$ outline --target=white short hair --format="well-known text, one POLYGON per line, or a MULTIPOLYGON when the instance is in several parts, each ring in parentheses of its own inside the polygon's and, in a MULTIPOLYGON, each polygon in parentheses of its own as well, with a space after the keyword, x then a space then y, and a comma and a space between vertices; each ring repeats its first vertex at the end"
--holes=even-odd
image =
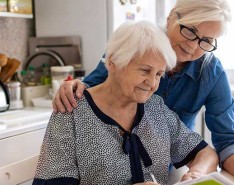
POLYGON ((222 35, 226 31, 228 22, 231 22, 232 17, 231 10, 230 6, 227 0, 177 0, 175 5, 174 10, 175 11, 180 14, 184 14, 187 16, 182 16, 177 22, 178 24, 193 25, 197 25, 203 22, 210 21, 216 21, 220 22, 221 26, 221 33, 222 35))
POLYGON ((122 68, 127 65, 131 60, 137 57, 143 57, 144 54, 149 51, 162 56, 165 60, 169 69, 173 68, 176 64, 176 54, 172 48, 169 40, 165 33, 157 26, 147 21, 141 21, 136 23, 132 22, 127 22, 123 24, 114 32, 112 34, 107 45, 106 54, 106 67, 108 68, 110 56, 112 61, 118 68, 122 68))

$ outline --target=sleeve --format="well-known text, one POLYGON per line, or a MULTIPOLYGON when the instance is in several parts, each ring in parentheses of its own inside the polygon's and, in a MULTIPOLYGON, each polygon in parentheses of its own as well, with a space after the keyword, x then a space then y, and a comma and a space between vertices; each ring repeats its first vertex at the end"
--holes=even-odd
POLYGON ((202 138, 200 135, 186 127, 184 123, 180 120, 177 114, 169 109, 163 102, 163 100, 161 100, 161 109, 162 107, 164 113, 165 119, 167 123, 170 134, 171 150, 170 148, 171 158, 172 164, 177 168, 184 166, 192 160, 193 160, 197 153, 203 149, 208 145, 202 138))
POLYGON ((210 93, 205 103, 206 110, 205 114, 205 118, 206 124, 210 131, 211 131, 212 137, 212 142, 218 153, 220 157, 221 163, 227 158, 231 155, 234 154, 234 102, 232 96, 231 91, 227 77, 225 72, 223 71, 210 93))
POLYGON ((74 185, 79 183, 79 179, 78 168, 76 158, 76 154, 74 124, 72 113, 67 113, 63 114, 59 113, 53 113, 48 124, 46 132, 44 138, 41 150, 34 180, 33 185, 47 185, 45 184, 54 185, 60 184, 69 185, 74 185))
POLYGON ((104 57, 106 56, 103 56, 103 57, 94 71, 92 71, 89 75, 85 77, 83 81, 86 85, 88 87, 92 87, 97 85, 105 81, 108 75, 108 72, 105 66, 104 61, 105 63, 105 59, 104 57))

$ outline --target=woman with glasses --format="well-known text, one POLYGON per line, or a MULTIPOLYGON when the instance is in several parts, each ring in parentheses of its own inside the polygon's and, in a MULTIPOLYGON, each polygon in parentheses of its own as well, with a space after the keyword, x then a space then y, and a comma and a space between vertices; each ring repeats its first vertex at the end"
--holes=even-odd
POLYGON ((84 90, 84 96, 79 100, 79 106, 71 113, 53 113, 49 122, 44 139, 33 185, 128 185, 132 184, 145 185, 167 185, 168 169, 171 162, 177 168, 185 165, 189 166, 189 172, 184 174, 183 181, 192 177, 198 177, 216 170, 218 163, 218 157, 215 151, 202 139, 200 135, 187 128, 180 120, 177 115, 166 106, 160 96, 152 94, 157 90, 161 77, 165 74, 166 68, 173 68, 176 64, 176 56, 165 33, 153 24, 146 21, 142 21, 135 23, 126 23, 120 26, 111 36, 106 48, 106 61, 105 65, 108 71, 108 77, 104 82, 94 87, 84 90))
MULTIPOLYGON (((231 19, 231 11, 229 6, 227 0, 208 0, 204 1, 190 0, 177 0, 175 6, 171 11, 168 17, 165 31, 176 54, 177 58, 177 65, 171 70, 166 72, 165 77, 161 79, 159 87, 155 94, 161 96, 168 107, 179 115, 180 119, 186 124, 188 128, 193 129, 195 124, 195 119, 202 106, 206 107, 205 116, 206 124, 212 135, 212 141, 220 159, 220 166, 234 176, 234 103, 232 97, 230 88, 226 74, 219 59, 215 57, 212 52, 218 48, 217 40, 226 30, 227 24, 231 19)), ((78 106, 73 96, 73 90, 75 87, 78 98, 81 98, 84 89, 88 87, 92 87, 104 81, 108 75, 103 62, 105 60, 101 60, 96 69, 82 81, 76 80, 70 81, 63 84, 54 99, 53 103, 53 107, 55 111, 65 112, 65 106, 67 111, 71 112, 73 108, 78 106)))

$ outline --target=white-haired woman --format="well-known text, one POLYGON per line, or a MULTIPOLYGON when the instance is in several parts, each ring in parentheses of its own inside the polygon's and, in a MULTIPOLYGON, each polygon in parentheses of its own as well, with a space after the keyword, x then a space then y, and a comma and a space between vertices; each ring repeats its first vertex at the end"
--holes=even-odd
POLYGON ((108 71, 108 78, 102 83, 84 91, 84 96, 79 100, 79 106, 70 113, 52 113, 43 143, 35 178, 33 185, 54 185, 61 184, 65 185, 86 184, 134 184, 138 183, 147 184, 166 184, 168 175, 168 168, 171 162, 176 168, 187 164, 190 170, 188 174, 195 176, 203 175, 216 170, 218 162, 218 156, 199 135, 186 127, 180 120, 177 115, 165 106, 161 97, 152 94, 157 90, 161 77, 165 75, 166 68, 173 68, 176 63, 176 56, 166 35, 159 29, 149 22, 142 21, 137 23, 127 23, 122 25, 113 33, 107 46, 106 55, 106 67, 108 71), (154 175, 157 182, 152 182, 152 175, 154 175))
MULTIPOLYGON (((226 0, 208 0, 204 1, 190 0, 177 0, 175 6, 171 11, 167 19, 166 32, 170 40, 172 47, 176 53, 177 59, 177 65, 165 74, 165 78, 162 78, 158 89, 155 93, 163 98, 165 103, 169 108, 177 113, 182 121, 186 124, 188 128, 193 129, 195 124, 195 118, 202 106, 206 107, 205 118, 206 124, 212 135, 212 141, 220 159, 220 165, 234 176, 234 103, 232 97, 230 88, 226 74, 218 58, 213 55, 212 51, 218 48, 217 40, 226 30, 227 24, 231 19, 231 10, 226 0)), ((100 62, 97 68, 89 75, 84 79, 83 83, 78 80, 64 83, 58 92, 53 102, 54 110, 64 112, 66 108, 70 112, 77 104, 73 96, 73 87, 77 87, 76 93, 78 98, 82 97, 83 90, 87 87, 92 87, 104 81, 108 74, 103 63, 104 62, 100 62)))

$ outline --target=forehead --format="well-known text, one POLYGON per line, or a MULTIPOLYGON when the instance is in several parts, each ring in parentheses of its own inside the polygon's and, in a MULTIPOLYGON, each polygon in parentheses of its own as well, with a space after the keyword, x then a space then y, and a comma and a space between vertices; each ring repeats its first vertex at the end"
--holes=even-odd
POLYGON ((195 29, 200 37, 206 37, 217 38, 221 35, 222 29, 221 23, 216 21, 206 21, 208 22, 204 22, 200 24, 194 26, 192 25, 187 25, 193 28, 195 28, 195 29))
POLYGON ((147 52, 141 57, 139 57, 132 61, 135 65, 139 65, 143 66, 144 65, 148 66, 152 68, 156 68, 162 70, 164 70, 166 67, 166 61, 162 55, 161 53, 157 52, 156 53, 152 52, 147 52))

